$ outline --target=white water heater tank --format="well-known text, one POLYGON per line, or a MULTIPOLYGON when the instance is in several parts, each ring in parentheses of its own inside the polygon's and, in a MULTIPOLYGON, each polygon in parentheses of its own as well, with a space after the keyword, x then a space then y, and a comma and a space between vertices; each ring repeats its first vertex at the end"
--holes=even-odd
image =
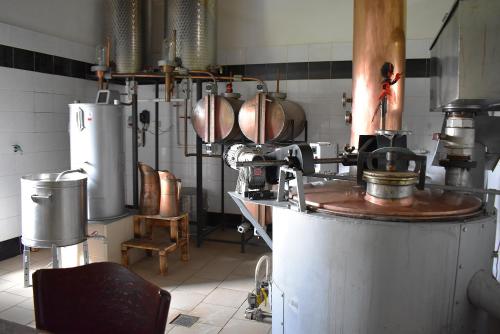
POLYGON ((123 157, 122 112, 123 107, 119 104, 115 104, 113 96, 119 96, 117 92, 109 91, 100 91, 96 103, 74 103, 69 105, 70 112, 69 123, 71 158, 71 169, 83 168, 88 176, 88 187, 87 191, 88 201, 88 220, 100 220, 118 217, 125 213, 123 157))

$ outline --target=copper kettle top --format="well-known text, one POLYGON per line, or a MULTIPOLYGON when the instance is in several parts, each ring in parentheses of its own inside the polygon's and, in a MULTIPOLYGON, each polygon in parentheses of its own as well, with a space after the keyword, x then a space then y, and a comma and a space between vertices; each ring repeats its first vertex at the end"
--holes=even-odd
POLYGON ((177 179, 173 173, 167 170, 162 170, 164 171, 158 171, 158 172, 160 179, 165 180, 177 180, 177 179))

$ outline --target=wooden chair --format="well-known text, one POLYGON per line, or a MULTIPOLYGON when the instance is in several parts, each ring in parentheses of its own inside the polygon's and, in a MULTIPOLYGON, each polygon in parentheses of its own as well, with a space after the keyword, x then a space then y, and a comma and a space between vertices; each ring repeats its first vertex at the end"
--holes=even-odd
POLYGON ((37 329, 44 330, 54 333, 164 333, 171 297, 168 292, 157 287, 119 264, 107 262, 102 262, 72 268, 56 269, 39 269, 33 275, 33 290, 36 325, 37 329))

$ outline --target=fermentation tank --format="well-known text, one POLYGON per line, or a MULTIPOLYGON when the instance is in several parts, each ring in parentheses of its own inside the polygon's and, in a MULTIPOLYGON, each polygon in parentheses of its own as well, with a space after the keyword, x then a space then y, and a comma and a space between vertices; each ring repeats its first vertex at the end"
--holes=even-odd
POLYGON ((168 41, 172 41, 174 36, 173 31, 176 30, 176 56, 181 58, 183 67, 193 70, 205 70, 216 64, 216 31, 217 27, 216 16, 216 0, 166 0, 165 11, 165 37, 168 41))
POLYGON ((292 101, 286 100, 286 95, 282 93, 258 93, 255 97, 247 101, 242 106, 238 118, 240 128, 245 137, 256 143, 268 143, 293 140, 301 134, 305 127, 306 119, 304 111, 300 105, 292 101))
POLYGON ((116 66, 116 71, 120 73, 139 72, 142 68, 142 49, 143 45, 142 41, 143 37, 142 16, 142 0, 106 0, 105 5, 105 36, 111 44, 111 54, 116 66))
POLYGON ((71 169, 83 168, 88 176, 88 220, 94 220, 106 219, 119 216, 125 213, 124 189, 122 124, 123 126, 122 106, 111 104, 74 103, 69 105, 70 112, 69 123, 71 159, 71 169))
POLYGON ((242 135, 238 123, 238 117, 239 111, 244 102, 239 99, 240 94, 234 93, 224 93, 221 95, 212 95, 206 96, 197 103, 191 115, 191 121, 194 128, 199 137, 207 143, 241 139, 242 135))

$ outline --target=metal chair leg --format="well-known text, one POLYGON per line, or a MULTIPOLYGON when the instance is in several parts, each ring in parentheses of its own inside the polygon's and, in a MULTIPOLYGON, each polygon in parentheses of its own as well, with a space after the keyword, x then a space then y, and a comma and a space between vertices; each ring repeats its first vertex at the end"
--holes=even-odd
POLYGON ((30 247, 24 245, 23 248, 23 261, 24 281, 24 287, 29 287, 31 286, 30 281, 30 247))

